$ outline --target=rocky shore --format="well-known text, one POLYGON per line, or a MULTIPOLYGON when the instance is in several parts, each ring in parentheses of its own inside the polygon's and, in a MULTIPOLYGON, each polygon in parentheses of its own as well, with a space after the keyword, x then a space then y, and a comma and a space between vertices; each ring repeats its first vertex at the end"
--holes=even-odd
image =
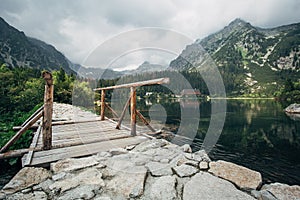
POLYGON ((112 149, 107 152, 101 152, 96 155, 82 158, 71 158, 52 163, 50 169, 27 167, 22 169, 0 192, 0 199, 24 199, 28 200, 39 199, 91 199, 100 200, 131 199, 152 200, 161 199, 187 200, 204 199, 266 199, 270 200, 281 199, 300 199, 300 186, 290 186, 278 183, 262 185, 262 178, 260 173, 232 163, 224 161, 211 161, 207 154, 203 150, 192 153, 189 145, 179 146, 172 144, 165 140, 161 139, 153 139, 135 146, 129 146, 125 148, 112 149))

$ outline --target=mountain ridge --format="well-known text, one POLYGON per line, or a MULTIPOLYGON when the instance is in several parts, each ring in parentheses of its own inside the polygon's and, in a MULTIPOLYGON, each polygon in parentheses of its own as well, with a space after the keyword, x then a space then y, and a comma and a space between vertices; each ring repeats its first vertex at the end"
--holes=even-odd
POLYGON ((198 58, 208 53, 218 68, 223 78, 225 85, 227 91, 231 94, 239 95, 256 94, 261 93, 270 96, 276 91, 276 88, 281 87, 284 81, 287 77, 295 80, 300 77, 300 68, 299 63, 300 51, 300 23, 296 23, 267 29, 252 26, 251 24, 240 19, 236 19, 219 31, 204 38, 196 40, 194 43, 187 45, 180 55, 170 63, 170 68, 178 70, 192 70, 201 68, 201 63, 198 58), (203 52, 195 51, 200 45, 203 49, 203 52))
POLYGON ((26 36, 24 32, 20 31, 7 23, 4 19, 0 17, 0 63, 5 64, 10 67, 27 67, 40 69, 53 70, 57 70, 61 67, 68 73, 75 73, 71 66, 67 58, 53 46, 42 41, 41 40, 26 36))

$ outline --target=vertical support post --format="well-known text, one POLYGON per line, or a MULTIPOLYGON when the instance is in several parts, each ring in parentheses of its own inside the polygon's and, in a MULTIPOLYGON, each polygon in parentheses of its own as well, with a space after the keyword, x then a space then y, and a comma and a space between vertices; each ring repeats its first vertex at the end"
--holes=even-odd
POLYGON ((100 120, 102 120, 102 122, 105 118, 105 90, 101 90, 101 105, 100 120))
POLYGON ((130 88, 131 92, 131 102, 130 100, 131 104, 131 134, 132 136, 136 136, 136 91, 135 87, 132 87, 130 88))
POLYGON ((43 150, 50 150, 52 147, 52 123, 53 103, 53 93, 54 89, 52 75, 50 72, 44 71, 42 74, 43 80, 44 78, 46 85, 45 83, 44 103, 44 111, 42 128, 43 138, 43 150))

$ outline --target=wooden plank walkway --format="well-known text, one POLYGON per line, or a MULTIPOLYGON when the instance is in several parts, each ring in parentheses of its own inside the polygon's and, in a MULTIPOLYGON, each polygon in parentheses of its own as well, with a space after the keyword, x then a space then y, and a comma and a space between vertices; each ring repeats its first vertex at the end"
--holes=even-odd
MULTIPOLYGON (((114 148, 123 147, 130 145, 138 144, 149 139, 144 136, 131 136, 129 129, 124 127, 119 130, 115 128, 116 124, 110 120, 99 121, 95 118, 83 121, 76 121, 71 124, 65 124, 53 126, 52 133, 52 141, 53 149, 40 151, 31 151, 22 158, 24 166, 48 166, 52 162, 67 158, 81 157, 91 155, 114 148)), ((31 146, 38 149, 42 148, 42 134, 37 132, 36 139, 34 139, 31 146)))

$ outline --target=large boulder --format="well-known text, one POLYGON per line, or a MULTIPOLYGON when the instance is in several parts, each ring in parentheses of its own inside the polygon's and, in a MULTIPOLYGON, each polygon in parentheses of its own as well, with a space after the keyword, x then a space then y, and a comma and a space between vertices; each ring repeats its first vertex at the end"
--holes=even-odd
POLYGON ((300 198, 300 186, 296 185, 292 186, 290 186, 286 184, 276 183, 271 183, 273 184, 264 185, 261 190, 262 191, 267 191, 273 194, 277 199, 284 200, 299 200, 300 198))
POLYGON ((236 185, 238 187, 242 189, 250 190, 254 190, 260 186, 262 182, 262 177, 260 173, 242 166, 233 163, 220 160, 216 162, 210 162, 210 167, 209 172, 216 176, 217 176, 230 181, 236 185))
POLYGON ((290 113, 300 113, 300 104, 297 104, 296 103, 289 105, 286 109, 285 107, 285 112, 290 113))
POLYGON ((8 184, 4 186, 3 191, 8 194, 16 192, 32 186, 38 184, 51 177, 51 176, 50 172, 43 168, 25 167, 18 172, 8 184))
POLYGON ((216 177, 208 173, 204 172, 200 172, 191 178, 191 180, 185 184, 183 192, 183 200, 194 200, 198 199, 205 200, 219 199, 234 200, 238 199, 249 200, 253 200, 255 199, 251 196, 239 190, 237 190, 233 184, 225 180, 216 177))

